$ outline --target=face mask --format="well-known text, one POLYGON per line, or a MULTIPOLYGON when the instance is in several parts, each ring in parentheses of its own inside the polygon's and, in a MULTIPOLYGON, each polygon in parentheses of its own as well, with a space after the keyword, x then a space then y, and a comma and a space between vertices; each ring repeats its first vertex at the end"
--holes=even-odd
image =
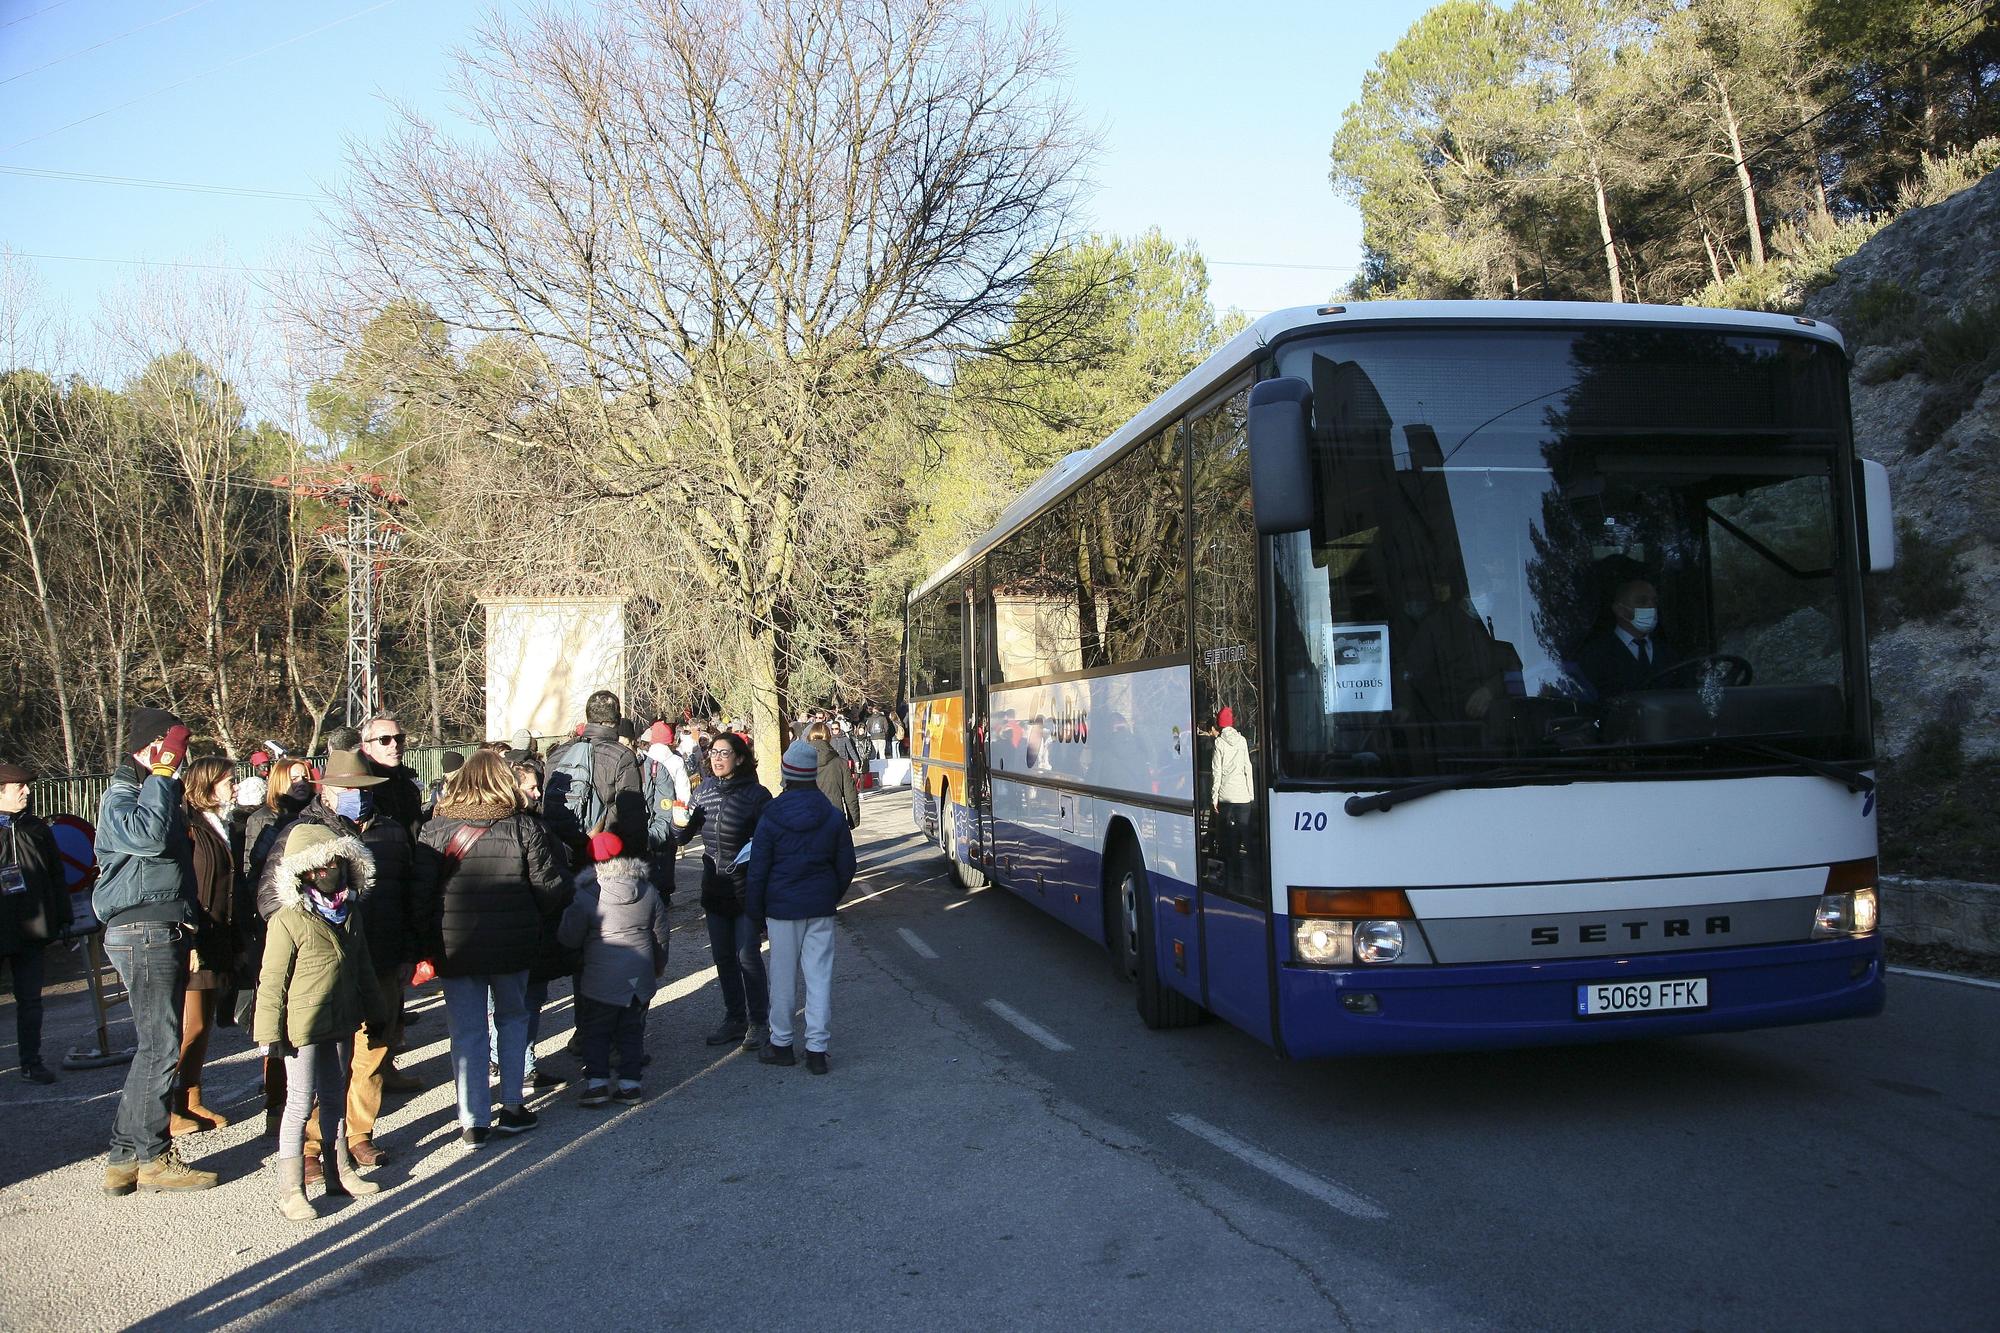
POLYGON ((344 885, 328 893, 315 883, 307 889, 307 899, 314 911, 333 924, 343 924, 349 911, 349 893, 344 885))
POLYGON ((1658 608, 1635 608, 1630 616, 1636 633, 1649 634, 1657 628, 1659 619, 1658 608))
POLYGON ((371 804, 366 794, 360 788, 341 788, 336 790, 335 811, 343 817, 358 823, 363 821, 369 813, 371 804))

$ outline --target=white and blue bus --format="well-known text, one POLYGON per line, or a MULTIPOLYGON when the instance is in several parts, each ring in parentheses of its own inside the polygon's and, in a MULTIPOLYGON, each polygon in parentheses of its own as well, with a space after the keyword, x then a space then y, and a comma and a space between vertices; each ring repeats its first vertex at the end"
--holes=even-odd
POLYGON ((909 598, 907 647, 915 817, 966 884, 996 883, 1104 943, 1156 1028, 1217 1015, 1291 1056, 1475 1048, 1728 1030, 1874 1014, 1885 1002, 1875 885, 1877 848, 1861 576, 1894 558, 1886 473, 1854 454, 1841 337, 1807 317, 1631 305, 1407 302, 1294 309, 1259 319, 1098 447, 1068 457, 909 598))

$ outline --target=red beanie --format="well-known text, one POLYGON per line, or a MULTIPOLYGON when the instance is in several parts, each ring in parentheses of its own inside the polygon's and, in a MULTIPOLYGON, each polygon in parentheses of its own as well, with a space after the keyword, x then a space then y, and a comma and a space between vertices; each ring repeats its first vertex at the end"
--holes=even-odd
POLYGON ((591 835, 589 842, 589 858, 594 863, 604 862, 621 856, 624 849, 622 840, 616 834, 606 831, 591 835))
POLYGON ((664 721, 657 721, 647 729, 642 738, 648 745, 657 743, 671 745, 675 743, 674 729, 664 721))
POLYGON ((1228 706, 1223 706, 1217 715, 1217 723, 1220 728, 1232 728, 1234 720, 1233 709, 1228 706))

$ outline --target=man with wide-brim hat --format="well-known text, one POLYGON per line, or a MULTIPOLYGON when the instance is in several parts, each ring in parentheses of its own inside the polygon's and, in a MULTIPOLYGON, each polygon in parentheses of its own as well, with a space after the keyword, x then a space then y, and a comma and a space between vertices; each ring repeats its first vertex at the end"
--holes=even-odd
MULTIPOLYGON (((363 828, 374 818, 370 791, 385 780, 371 770, 357 750, 333 750, 327 755, 314 799, 279 833, 276 846, 285 846, 290 832, 300 824, 317 824, 335 839, 346 838, 363 845, 363 828)), ((357 1036, 348 1091, 347 1122, 350 1141, 359 1136, 365 1146, 354 1156, 358 1165, 374 1165, 381 1157, 372 1147, 372 1126, 382 1098, 382 1067, 386 1061, 387 1047, 357 1036)), ((258 911, 267 922, 283 905, 280 883, 281 858, 274 855, 267 860, 257 888, 258 911)), ((307 1120, 305 1176, 308 1183, 317 1183, 323 1175, 317 1140, 318 1116, 307 1120)), ((373 878, 372 856, 368 867, 373 878)), ((366 907, 356 908, 365 917, 366 907)))

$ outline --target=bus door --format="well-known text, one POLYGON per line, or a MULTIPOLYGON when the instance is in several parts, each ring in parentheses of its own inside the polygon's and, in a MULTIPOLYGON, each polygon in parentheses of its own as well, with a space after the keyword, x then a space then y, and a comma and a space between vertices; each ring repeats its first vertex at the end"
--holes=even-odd
POLYGON ((964 618, 967 669, 964 695, 966 780, 964 797, 970 815, 971 839, 967 852, 975 867, 990 867, 993 850, 992 804, 988 763, 989 693, 993 677, 995 619, 990 588, 982 564, 968 577, 965 589, 968 613, 964 618))
POLYGON ((1245 389, 1240 388, 1188 422, 1192 504, 1193 722, 1196 730, 1195 771, 1197 868, 1205 962, 1204 1006, 1247 1031, 1270 1040, 1272 957, 1265 793, 1267 744, 1260 669, 1258 553, 1261 546, 1250 503, 1245 389))

